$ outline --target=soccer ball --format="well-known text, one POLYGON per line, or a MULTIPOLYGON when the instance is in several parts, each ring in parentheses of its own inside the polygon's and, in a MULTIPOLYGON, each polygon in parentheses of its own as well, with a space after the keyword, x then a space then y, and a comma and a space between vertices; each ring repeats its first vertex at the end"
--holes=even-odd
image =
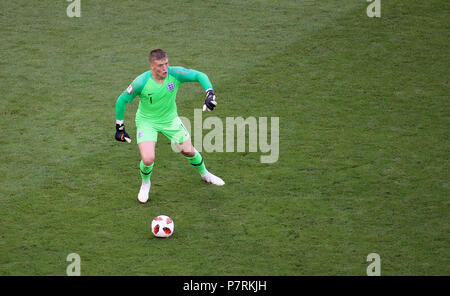
POLYGON ((159 215, 152 220, 151 227, 152 233, 157 237, 161 238, 165 238, 169 237, 173 234, 174 230, 174 224, 173 220, 169 217, 165 215, 159 215))

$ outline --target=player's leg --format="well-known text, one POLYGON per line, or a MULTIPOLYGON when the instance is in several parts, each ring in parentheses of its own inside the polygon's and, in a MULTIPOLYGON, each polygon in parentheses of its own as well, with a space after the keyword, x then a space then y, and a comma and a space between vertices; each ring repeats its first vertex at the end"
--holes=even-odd
POLYGON ((189 133, 184 126, 178 116, 173 121, 170 127, 168 126, 160 130, 163 135, 169 139, 172 143, 176 145, 181 153, 187 158, 190 163, 200 174, 203 180, 209 183, 212 183, 218 185, 224 185, 224 181, 210 173, 206 168, 205 164, 201 155, 193 146, 190 137, 189 133))
POLYGON ((193 167, 199 172, 201 176, 204 181, 210 183, 220 186, 224 185, 226 183, 222 179, 214 175, 207 170, 202 156, 193 146, 190 138, 181 143, 179 143, 178 146, 180 148, 181 152, 188 160, 193 167))
POLYGON ((148 201, 151 184, 150 178, 153 171, 154 162, 155 154, 155 142, 151 141, 145 141, 138 144, 139 150, 141 154, 140 169, 140 173, 142 181, 141 187, 138 196, 138 201, 141 203, 145 203, 148 201))
POLYGON ((140 173, 142 181, 141 187, 138 196, 138 201, 141 203, 145 203, 148 201, 151 184, 150 178, 152 174, 153 170, 155 155, 155 147, 157 139, 157 131, 150 123, 146 122, 137 121, 137 137, 136 137, 141 157, 140 166, 140 173))
POLYGON ((152 141, 146 141, 138 144, 139 149, 141 156, 140 167, 140 171, 141 177, 144 183, 148 183, 150 180, 151 174, 153 170, 154 161, 155 157, 155 145, 156 143, 152 141))
POLYGON ((206 169, 205 162, 204 164, 203 158, 201 155, 193 146, 190 138, 189 138, 182 143, 178 143, 177 145, 180 151, 190 163, 200 174, 202 176, 206 175, 208 171, 206 169))

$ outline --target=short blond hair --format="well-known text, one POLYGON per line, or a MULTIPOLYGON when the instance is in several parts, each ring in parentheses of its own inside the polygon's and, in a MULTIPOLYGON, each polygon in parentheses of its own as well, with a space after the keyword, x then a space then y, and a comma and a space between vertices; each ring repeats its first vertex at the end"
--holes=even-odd
POLYGON ((149 61, 152 62, 154 60, 159 60, 167 57, 167 53, 164 50, 160 49, 155 49, 151 51, 149 55, 149 61))

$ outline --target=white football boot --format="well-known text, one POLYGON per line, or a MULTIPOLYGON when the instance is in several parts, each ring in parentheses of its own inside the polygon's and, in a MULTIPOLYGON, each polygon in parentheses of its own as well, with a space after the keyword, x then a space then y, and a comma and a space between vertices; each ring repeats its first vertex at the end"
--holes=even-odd
POLYGON ((208 173, 201 177, 205 182, 213 184, 220 186, 224 185, 225 183, 222 179, 216 176, 209 172, 206 172, 208 173))
POLYGON ((141 204, 145 204, 148 201, 151 184, 151 181, 148 182, 150 183, 145 184, 143 180, 142 183, 138 196, 138 200, 141 204))

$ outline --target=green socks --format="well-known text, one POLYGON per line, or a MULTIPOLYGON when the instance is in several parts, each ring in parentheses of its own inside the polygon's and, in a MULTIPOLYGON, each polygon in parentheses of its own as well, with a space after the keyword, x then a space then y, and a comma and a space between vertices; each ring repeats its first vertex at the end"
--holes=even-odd
POLYGON ((140 171, 141 177, 145 184, 149 183, 153 168, 154 164, 153 162, 150 166, 146 166, 141 159, 140 166, 140 171))
POLYGON ((192 157, 186 157, 194 168, 199 172, 201 176, 204 176, 207 172, 206 167, 204 163, 203 159, 200 153, 196 150, 195 151, 195 155, 192 157))
MULTIPOLYGON (((195 151, 195 155, 192 157, 186 157, 194 168, 199 172, 201 176, 204 176, 208 172, 205 165, 202 157, 200 153, 196 150, 195 151)), ((144 164, 142 160, 141 159, 140 166, 140 173, 141 177, 145 184, 149 183, 153 168, 154 164, 154 163, 148 166, 144 164)))

